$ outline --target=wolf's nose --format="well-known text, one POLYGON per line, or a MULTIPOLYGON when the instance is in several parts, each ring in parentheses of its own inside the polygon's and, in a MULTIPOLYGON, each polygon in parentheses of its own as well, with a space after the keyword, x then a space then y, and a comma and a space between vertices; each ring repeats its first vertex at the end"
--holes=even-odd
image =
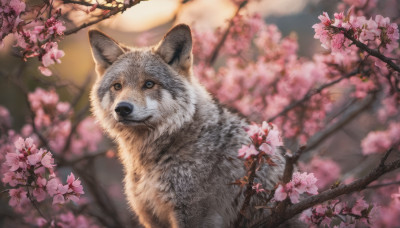
POLYGON ((131 103, 126 102, 122 102, 118 104, 115 109, 115 112, 122 117, 125 117, 132 113, 133 109, 133 105, 129 104, 131 103))

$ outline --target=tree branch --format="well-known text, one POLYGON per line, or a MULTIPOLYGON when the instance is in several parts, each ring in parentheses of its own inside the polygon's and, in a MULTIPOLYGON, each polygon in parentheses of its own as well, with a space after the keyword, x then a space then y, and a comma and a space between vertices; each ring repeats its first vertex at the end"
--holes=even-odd
POLYGON ((110 18, 110 17, 119 13, 121 13, 135 5, 139 4, 139 3, 144 0, 133 0, 129 5, 125 5, 122 7, 115 7, 110 10, 110 12, 109 12, 103 16, 95 20, 85 23, 84 23, 79 26, 68 30, 64 32, 64 35, 70 35, 79 31, 82 29, 98 23, 106 19, 110 18))
POLYGON ((309 208, 313 206, 335 198, 342 195, 351 193, 355 191, 359 191, 365 189, 372 182, 376 180, 383 175, 396 169, 400 168, 400 160, 397 160, 386 165, 385 164, 387 157, 392 150, 388 150, 382 159, 380 165, 372 171, 366 176, 351 183, 347 185, 343 185, 336 188, 327 190, 317 195, 308 198, 300 202, 289 207, 281 213, 277 214, 271 215, 260 221, 251 227, 276 227, 291 218, 300 213, 304 210, 309 208))

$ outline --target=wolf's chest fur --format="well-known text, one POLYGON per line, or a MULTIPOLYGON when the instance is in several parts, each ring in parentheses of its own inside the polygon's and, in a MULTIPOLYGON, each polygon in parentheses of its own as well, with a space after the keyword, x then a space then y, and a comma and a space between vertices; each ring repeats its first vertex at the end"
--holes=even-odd
MULTIPOLYGON (((246 121, 217 104, 193 76, 192 67, 192 40, 189 27, 185 25, 178 25, 170 31, 158 45, 154 47, 139 49, 125 47, 98 31, 89 32, 98 77, 91 92, 91 101, 93 113, 102 126, 118 144, 119 152, 126 174, 124 179, 127 198, 132 209, 138 216, 141 223, 146 227, 230 227, 236 219, 244 198, 240 187, 231 183, 246 175, 243 163, 237 156, 237 152, 241 145, 250 143, 244 128, 246 121)), ((271 188, 278 180, 278 173, 282 173, 283 163, 277 159, 275 168, 266 167, 257 174, 264 186, 271 188)))

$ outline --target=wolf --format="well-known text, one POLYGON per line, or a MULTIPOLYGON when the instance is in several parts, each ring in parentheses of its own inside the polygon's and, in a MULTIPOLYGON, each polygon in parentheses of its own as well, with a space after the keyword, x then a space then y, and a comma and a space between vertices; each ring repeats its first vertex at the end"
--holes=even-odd
MULTIPOLYGON (((238 215, 244 200, 244 189, 232 183, 247 175, 243 160, 238 157, 238 151, 243 144, 249 144, 250 140, 245 130, 248 121, 219 104, 194 77, 192 66, 193 60, 191 31, 188 25, 180 24, 171 29, 157 45, 143 48, 136 48, 123 45, 97 30, 89 30, 89 39, 98 77, 90 93, 92 112, 104 129, 117 143, 119 150, 119 156, 125 171, 124 183, 126 196, 131 208, 137 215, 141 224, 145 227, 232 227, 238 215)), ((265 188, 272 188, 280 180, 284 165, 284 161, 281 156, 274 167, 265 166, 258 173, 258 178, 265 188)), ((262 216, 261 212, 253 210, 250 215, 249 220, 262 216)), ((258 203, 256 199, 251 201, 252 206, 258 203)))

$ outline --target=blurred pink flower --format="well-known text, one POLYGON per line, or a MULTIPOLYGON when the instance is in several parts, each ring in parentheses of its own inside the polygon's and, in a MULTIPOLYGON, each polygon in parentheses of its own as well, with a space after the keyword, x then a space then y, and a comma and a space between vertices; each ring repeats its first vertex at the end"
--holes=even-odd
POLYGON ((240 148, 238 152, 238 157, 247 159, 254 155, 258 155, 259 152, 256 149, 252 143, 250 146, 242 145, 242 146, 241 150, 240 148))
POLYGON ((369 204, 367 204, 363 198, 359 198, 361 199, 358 199, 352 209, 352 212, 353 214, 361 216, 362 211, 366 210, 367 208, 368 210, 369 204))

